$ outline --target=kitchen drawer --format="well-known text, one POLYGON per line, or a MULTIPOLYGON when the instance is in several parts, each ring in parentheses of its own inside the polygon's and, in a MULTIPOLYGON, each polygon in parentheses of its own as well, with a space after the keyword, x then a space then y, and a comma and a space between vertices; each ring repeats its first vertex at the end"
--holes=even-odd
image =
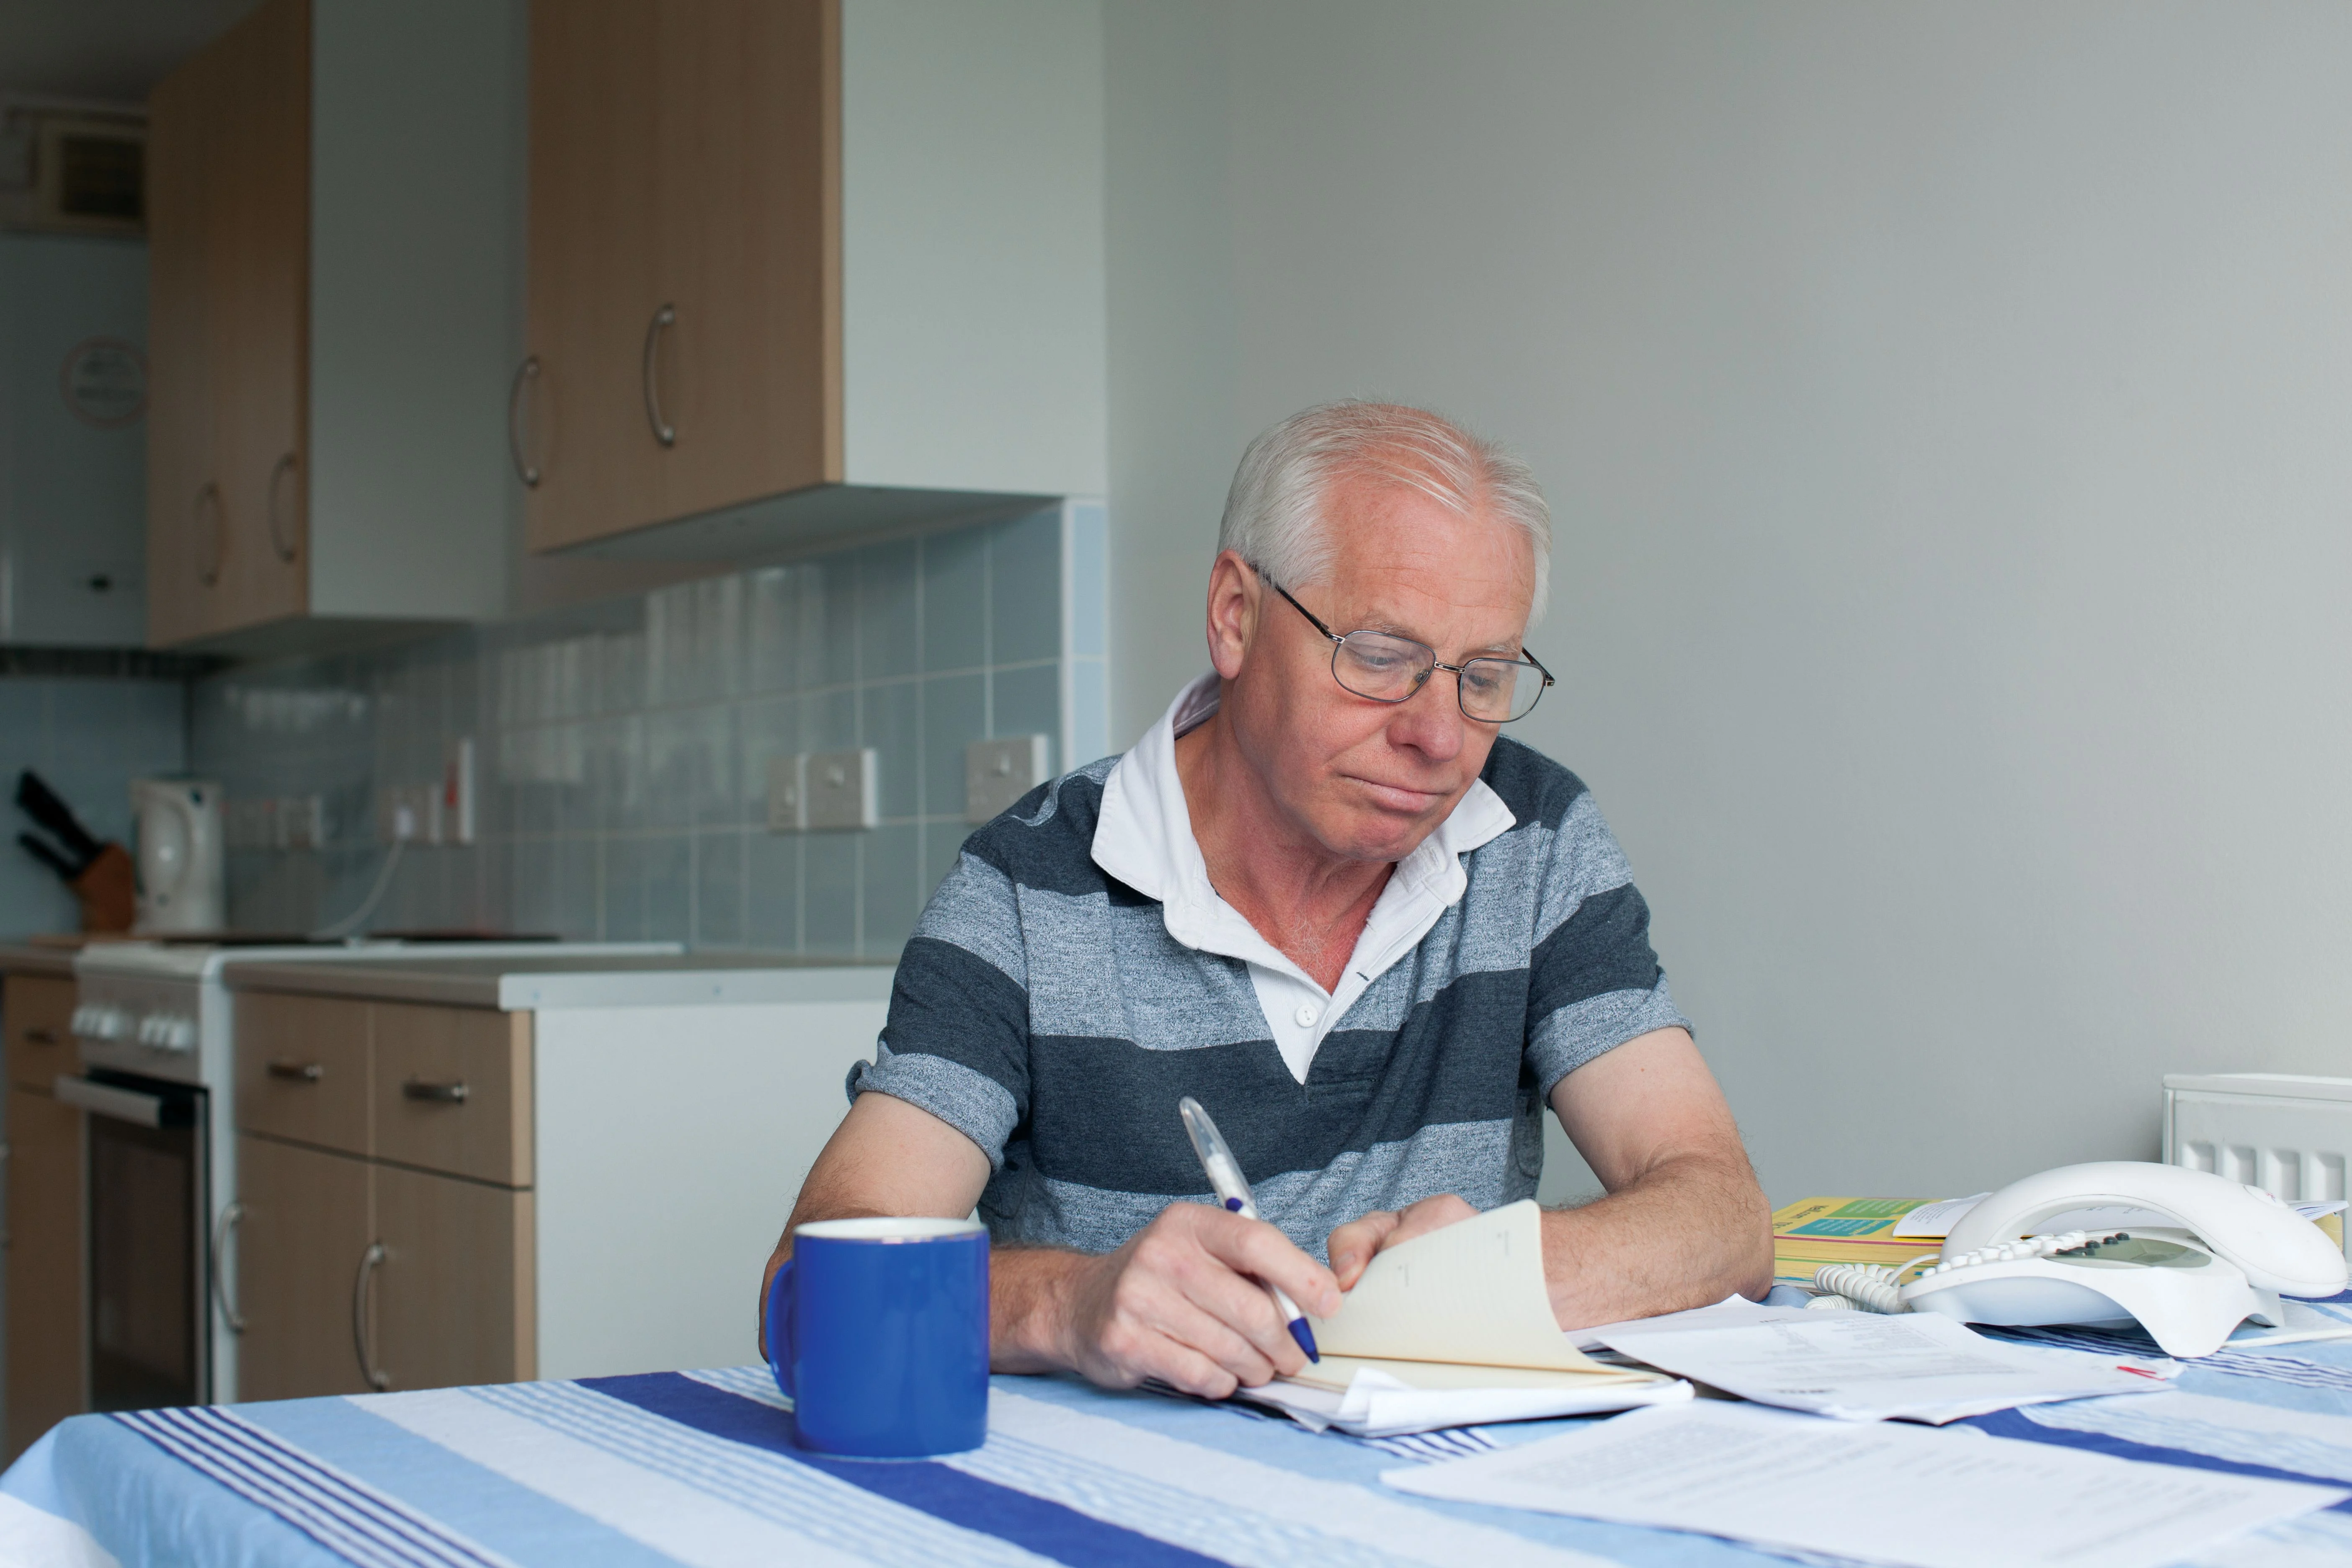
POLYGON ((363 1002, 251 992, 235 994, 236 1060, 236 1113, 239 1129, 355 1154, 370 1153, 369 1006, 363 1002))
POLYGON ((42 975, 14 974, 7 977, 0 999, 0 1016, 5 1016, 7 1076, 12 1084, 48 1091, 58 1073, 78 1070, 70 1027, 76 993, 72 979, 42 975))
POLYGON ((373 1006, 374 1148, 379 1159, 512 1186, 530 1186, 532 1182, 530 1016, 463 1007, 377 1004, 373 1006))

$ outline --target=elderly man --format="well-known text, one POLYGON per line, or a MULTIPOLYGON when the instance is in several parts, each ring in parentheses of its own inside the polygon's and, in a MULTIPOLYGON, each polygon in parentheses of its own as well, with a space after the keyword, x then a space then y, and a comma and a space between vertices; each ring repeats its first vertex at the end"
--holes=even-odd
POLYGON ((1547 506, 1524 464, 1425 411, 1355 402, 1307 410, 1257 438, 1234 478, 1209 581, 1206 635, 1214 672, 1186 688, 1136 748, 1048 784, 970 838, 905 950, 877 1061, 852 1074, 852 1109, 810 1173, 792 1218, 981 1214, 993 1237, 992 1355, 999 1371, 1074 1370, 1112 1386, 1154 1378, 1212 1397, 1304 1365, 1259 1280, 1327 1316, 1380 1248, 1536 1191, 1547 1103, 1609 1190, 1598 1202, 1543 1215, 1544 1266, 1557 1318, 1570 1328, 1693 1306, 1769 1285, 1768 1215, 1728 1110, 1668 993, 1626 861, 1577 777, 1498 733, 1553 681, 1522 640, 1545 603, 1549 537, 1547 506), (1211 1110, 1254 1184, 1261 1222, 1215 1208, 1175 1108, 1190 1093, 1211 1110))

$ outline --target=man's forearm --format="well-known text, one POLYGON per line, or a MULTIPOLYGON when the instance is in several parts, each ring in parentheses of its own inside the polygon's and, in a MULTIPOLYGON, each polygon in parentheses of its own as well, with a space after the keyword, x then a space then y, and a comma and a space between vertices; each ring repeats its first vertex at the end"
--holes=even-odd
POLYGON ((1560 1325, 1571 1329, 1710 1304, 1736 1292, 1759 1298, 1770 1286, 1772 1269, 1769 1209, 1747 1165, 1694 1154, 1665 1161, 1618 1192, 1580 1208, 1549 1211, 1543 1215, 1544 1263, 1551 1302, 1560 1325))

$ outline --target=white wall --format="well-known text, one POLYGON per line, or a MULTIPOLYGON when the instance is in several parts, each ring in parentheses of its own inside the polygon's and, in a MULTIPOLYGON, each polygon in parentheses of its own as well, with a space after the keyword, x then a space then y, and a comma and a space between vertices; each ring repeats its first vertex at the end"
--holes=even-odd
POLYGON ((1550 489, 1559 535, 1550 618, 1533 644, 1564 679, 1526 733, 1589 780, 1632 855, 1675 988, 1736 1103, 1769 1192, 1964 1192, 2064 1160, 2155 1155, 2159 1072, 2226 1068, 2352 1073, 2352 826, 2341 804, 2352 751, 2352 10, 2331 4, 2022 5, 1418 4, 1418 0, 1111 0, 1109 7, 1114 742, 1130 739, 1201 661, 1200 596, 1223 484, 1248 433, 1307 402, 1361 393, 1426 402, 1522 447, 1550 489))

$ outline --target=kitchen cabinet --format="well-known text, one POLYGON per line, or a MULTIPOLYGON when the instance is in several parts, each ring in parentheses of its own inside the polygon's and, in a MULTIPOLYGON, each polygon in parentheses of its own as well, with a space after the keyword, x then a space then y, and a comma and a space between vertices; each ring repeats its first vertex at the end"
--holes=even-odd
POLYGON ((237 1001, 239 1162, 236 1256, 241 1397, 251 1399, 513 1381, 534 1376, 530 1142, 514 1134, 518 1108, 527 1116, 531 1079, 530 1016, 256 992, 237 1001))
POLYGON ((268 0, 164 79, 151 98, 148 161, 151 402, 148 422, 148 631, 152 645, 268 654, 382 635, 389 624, 488 616, 504 608, 508 494, 498 428, 512 334, 519 67, 513 0, 429 0, 392 7, 353 0, 268 0))
POLYGON ((236 1286, 234 1301, 239 1330, 238 1398, 255 1400, 372 1392, 357 1360, 353 1313, 360 1276, 374 1237, 370 1166, 364 1160, 246 1134, 238 1139, 238 1216, 235 1231, 236 1286))
POLYGON ((850 1064, 870 1052, 886 1012, 891 970, 667 955, 630 972, 616 959, 570 959, 553 948, 545 957, 385 959, 232 965, 240 1220, 230 1253, 242 1331, 240 1398, 296 1397, 380 1385, 398 1389, 731 1364, 753 1353, 751 1325, 759 1271, 803 1176, 846 1108, 841 1087, 850 1064))
POLYGON ((515 376, 510 418, 530 547, 654 559, 726 556, 864 526, 970 515, 1105 488, 1102 85, 1099 6, 1076 0, 536 0, 531 8, 527 357, 515 376))
POLYGON ((0 994, 0 1016, 5 1016, 8 1086, 5 1099, 6 1184, 5 1412, 0 1426, 0 1465, 7 1464, 58 1421, 88 1409, 86 1216, 84 1192, 86 1116, 79 1109, 58 1102, 49 1089, 58 1072, 74 1065, 68 1026, 75 996, 70 978, 9 973, 0 994))

